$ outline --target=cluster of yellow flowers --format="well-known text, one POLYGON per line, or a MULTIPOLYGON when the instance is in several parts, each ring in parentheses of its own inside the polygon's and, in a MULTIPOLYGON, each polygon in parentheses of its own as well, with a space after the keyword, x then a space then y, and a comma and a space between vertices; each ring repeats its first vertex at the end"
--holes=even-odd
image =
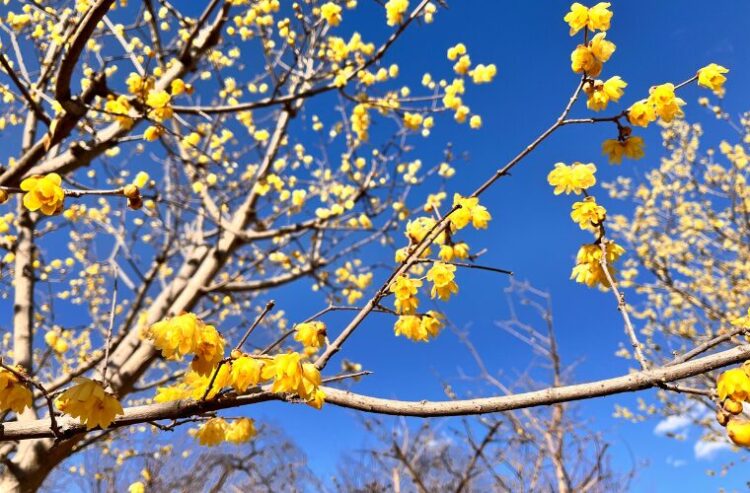
POLYGON ((272 392, 287 394, 295 394, 309 405, 318 409, 322 407, 325 395, 320 386, 322 382, 320 372, 314 364, 305 359, 317 352, 325 343, 326 326, 321 321, 314 321, 297 324, 294 338, 304 346, 304 354, 291 352, 269 356, 244 354, 238 349, 233 350, 230 359, 224 359, 224 340, 213 326, 205 324, 195 314, 187 313, 175 317, 165 319, 152 325, 146 334, 165 358, 173 360, 188 354, 195 354, 191 367, 179 384, 157 388, 155 402, 162 402, 190 398, 194 399, 213 398, 224 388, 231 387, 238 393, 244 393, 249 388, 265 382, 272 382, 272 392))
MULTIPOLYGON (((590 8, 578 3, 572 4, 570 11, 563 17, 570 27, 570 36, 574 35, 584 29, 584 43, 577 46, 571 55, 571 67, 574 72, 583 74, 584 79, 582 87, 588 98, 587 107, 595 112, 606 109, 609 103, 619 101, 627 84, 620 76, 614 76, 604 81, 593 78, 598 76, 616 48, 614 44, 606 39, 606 31, 610 28, 612 13, 609 9, 611 3, 601 2, 590 8)), ((675 118, 683 116, 682 107, 686 102, 675 95, 676 86, 670 82, 651 87, 648 98, 635 102, 624 112, 611 119, 618 124, 618 138, 605 140, 602 146, 603 154, 607 155, 611 163, 621 163, 623 158, 638 159, 644 157, 644 143, 642 138, 631 136, 631 128, 620 124, 619 119, 623 114, 631 125, 645 127, 658 118, 667 124, 675 118)), ((713 63, 697 71, 698 84, 708 88, 722 95, 727 69, 719 65, 713 63)))
POLYGON ((404 20, 404 15, 408 9, 409 5, 409 0, 388 0, 385 5, 387 21, 388 26, 395 26, 402 23, 404 20))
POLYGON ((609 9, 610 3, 601 2, 590 8, 586 7, 579 3, 572 4, 570 12, 565 15, 564 19, 570 26, 570 36, 585 28, 584 43, 577 46, 571 55, 571 66, 573 71, 577 73, 583 73, 587 76, 596 77, 601 73, 603 63, 607 62, 615 50, 615 45, 606 39, 606 32, 610 27, 612 13, 609 9), (588 42, 588 33, 596 31, 602 31, 594 35, 592 39, 588 42))
MULTIPOLYGON (((445 94, 442 101, 444 106, 455 111, 454 118, 458 123, 464 123, 471 112, 470 108, 463 103, 462 96, 465 90, 464 76, 468 75, 476 85, 491 82, 497 73, 497 67, 493 64, 485 65, 480 63, 471 69, 472 62, 467 49, 463 43, 458 43, 447 50, 447 59, 455 62, 453 69, 457 76, 450 84, 442 80, 440 84, 444 88, 445 94)), ((482 120, 480 115, 476 114, 469 117, 469 124, 471 128, 476 129, 481 128, 482 120)), ((424 75, 423 84, 429 87, 434 83, 428 73, 424 75)))
POLYGON ((342 19, 342 7, 333 2, 327 2, 320 7, 319 14, 321 18, 325 20, 329 25, 333 26, 337 26, 341 23, 342 19))
MULTIPOLYGON (((433 264, 423 277, 411 277, 422 275, 424 271, 419 262, 410 267, 410 271, 395 278, 389 285, 389 290, 394 296, 394 308, 399 317, 393 326, 395 334, 404 336, 415 341, 426 341, 438 335, 443 326, 442 315, 432 310, 423 315, 416 312, 419 306, 419 293, 425 280, 430 283, 430 296, 445 301, 458 292, 458 286, 455 280, 456 265, 450 263, 454 258, 463 259, 469 258, 469 246, 464 242, 453 242, 453 235, 470 224, 477 229, 486 229, 491 218, 489 211, 479 203, 478 197, 464 197, 456 193, 453 199, 453 207, 447 219, 449 227, 443 229, 434 218, 427 216, 416 217, 407 223, 405 233, 410 245, 396 250, 395 261, 401 263, 405 262, 424 241, 429 235, 435 235, 432 243, 439 246, 439 260, 429 260, 433 264)), ((445 198, 445 193, 432 195, 423 211, 436 210, 445 198)), ((425 259, 432 254, 431 244, 421 252, 420 256, 425 259)))
POLYGON ((229 423, 222 418, 211 418, 202 425, 196 430, 191 430, 198 440, 200 444, 209 447, 218 445, 223 442, 228 442, 236 444, 244 443, 255 437, 257 433, 254 421, 249 418, 242 418, 236 419, 229 423))
MULTIPOLYGON (((128 92, 138 98, 147 108, 146 116, 155 124, 148 127, 144 133, 144 138, 149 141, 153 141, 160 137, 165 131, 162 123, 173 116, 172 98, 185 93, 190 94, 194 88, 180 79, 173 80, 170 85, 169 91, 155 88, 155 78, 151 76, 142 76, 136 73, 131 73, 126 80, 128 92)), ((134 122, 131 112, 131 105, 129 99, 123 95, 116 98, 110 96, 105 104, 105 111, 111 115, 124 128, 131 128, 134 122)))
POLYGON ((305 353, 309 355, 315 354, 325 343, 326 335, 326 325, 320 321, 313 321, 297 324, 295 327, 295 332, 294 339, 304 346, 305 353))
POLYGON ((750 402, 750 362, 745 362, 741 367, 728 370, 722 373, 717 380, 717 393, 721 407, 716 415, 719 423, 727 428, 727 433, 732 442, 740 446, 750 447, 750 421, 739 416, 743 413, 743 402, 750 402))
POLYGON ((152 325, 148 331, 147 336, 152 340, 155 347, 160 350, 165 358, 173 360, 178 359, 188 354, 193 354, 194 358, 191 365, 193 370, 202 375, 209 374, 224 357, 225 347, 225 341, 214 326, 205 324, 195 314, 187 313, 165 319, 152 325))
POLYGON ((592 286, 600 285, 604 287, 610 287, 608 276, 613 276, 615 271, 612 265, 624 252, 623 248, 612 241, 603 239, 604 232, 603 225, 606 215, 606 209, 597 203, 595 197, 588 194, 587 190, 596 184, 595 172, 597 167, 592 163, 585 164, 576 162, 571 165, 556 163, 553 170, 548 174, 548 182, 553 188, 556 195, 563 193, 584 194, 583 200, 573 203, 570 218, 583 230, 592 232, 595 236, 595 242, 591 244, 584 244, 579 250, 571 276, 577 282, 592 286), (601 265, 602 256, 606 252, 607 273, 601 265))

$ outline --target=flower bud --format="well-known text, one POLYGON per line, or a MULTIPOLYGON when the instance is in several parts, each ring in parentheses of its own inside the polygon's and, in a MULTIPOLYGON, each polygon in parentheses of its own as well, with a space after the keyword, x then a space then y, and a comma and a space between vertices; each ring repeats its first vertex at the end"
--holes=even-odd
POLYGON ((136 186, 132 184, 127 184, 123 189, 123 195, 129 199, 133 199, 140 198, 140 192, 137 186, 136 186))
POLYGON ((743 405, 742 402, 737 401, 730 399, 724 400, 723 409, 732 414, 736 415, 741 413, 743 409, 743 405))
POLYGON ((732 419, 727 423, 727 429, 728 435, 732 442, 739 446, 747 447, 750 446, 750 422, 746 420, 732 419))
POLYGON ((0 189, 0 205, 8 201, 9 195, 7 191, 3 189, 0 189))

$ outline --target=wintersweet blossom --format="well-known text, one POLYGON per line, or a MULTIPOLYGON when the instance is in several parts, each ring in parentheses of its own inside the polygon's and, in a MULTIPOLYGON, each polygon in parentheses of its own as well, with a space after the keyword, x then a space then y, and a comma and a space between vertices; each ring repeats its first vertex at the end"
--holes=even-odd
POLYGON ((584 89, 588 97, 587 102, 587 107, 594 111, 600 111, 606 109, 610 101, 618 102, 623 94, 623 90, 628 84, 618 76, 614 76, 605 81, 597 80, 584 86, 584 89))
POLYGON ((471 223, 474 228, 479 229, 484 229, 488 227, 488 224, 491 219, 491 215, 485 207, 479 204, 479 197, 463 197, 456 192, 453 199, 453 207, 459 206, 449 217, 453 231, 462 229, 471 223))
POLYGON ((239 444, 247 442, 256 436, 257 432, 255 427, 254 420, 247 418, 240 418, 232 421, 225 429, 224 439, 228 442, 236 444, 239 444))
POLYGON ((715 63, 710 63, 710 64, 700 69, 697 74, 698 76, 698 84, 703 87, 710 89, 715 92, 720 94, 723 90, 723 86, 726 80, 725 74, 729 72, 728 69, 715 63))
POLYGON ((325 20, 328 24, 333 26, 337 26, 341 23, 342 19, 342 7, 333 2, 327 2, 320 7, 320 17, 325 20))
POLYGON ((564 16, 564 20, 570 27, 570 36, 574 35, 583 28, 587 28, 592 31, 600 30, 605 31, 609 29, 611 20, 613 13, 609 10, 610 3, 601 2, 590 8, 588 8, 577 2, 571 4, 570 11, 564 16))
POLYGON ((632 125, 646 127, 652 122, 656 120, 657 115, 654 106, 645 99, 633 103, 627 111, 628 120, 632 125))
POLYGON ((32 394, 28 387, 24 385, 14 373, 4 368, 0 368, 0 410, 4 411, 11 410, 19 414, 23 412, 28 407, 32 407, 32 394))
POLYGON ((98 426, 103 429, 108 427, 114 420, 116 416, 123 414, 123 408, 115 396, 105 390, 101 383, 84 377, 78 377, 74 379, 75 385, 62 393, 56 400, 57 407, 64 413, 77 418, 90 430, 98 426))
POLYGON ((727 399, 731 399, 735 401, 744 401, 750 399, 750 378, 743 368, 736 368, 725 371, 721 374, 717 381, 717 393, 720 401, 727 399))
POLYGON ((671 83, 665 83, 651 88, 649 93, 648 102, 652 104, 656 113, 663 121, 667 123, 671 122, 674 118, 683 116, 682 106, 685 105, 685 101, 675 96, 675 86, 671 83))
POLYGON ((325 343, 326 329, 326 325, 320 321, 312 321, 295 325, 295 332, 294 339, 307 348, 320 348, 325 343))
POLYGON ((644 150, 644 141, 642 137, 636 136, 631 136, 624 139, 609 139, 604 141, 602 145, 602 150, 603 154, 607 155, 610 163, 621 164, 623 157, 635 160, 642 158, 645 155, 644 150))
POLYGON ((231 385, 237 392, 245 392, 249 387, 257 385, 262 381, 261 373, 264 365, 264 361, 251 356, 243 355, 231 361, 231 369, 230 371, 231 385))
POLYGON ((606 209, 602 206, 598 204, 593 196, 583 198, 585 200, 576 202, 572 206, 571 219, 579 225, 581 229, 586 230, 594 231, 597 225, 601 224, 604 220, 606 215, 606 209))
POLYGON ((735 445, 746 447, 750 447, 750 421, 734 418, 728 421, 727 426, 727 432, 730 439, 735 445))
POLYGON ((199 427, 195 434, 199 441, 200 445, 211 447, 218 445, 225 440, 225 434, 229 424, 222 418, 211 418, 199 427))
MULTIPOLYGON (((590 287, 598 285, 606 288, 610 285, 607 274, 603 269, 600 262, 602 255, 602 247, 598 244, 585 244, 580 248, 576 258, 576 264, 573 269, 570 277, 577 282, 585 284, 590 287)), ((607 265, 607 269, 610 277, 613 277, 615 272, 613 264, 625 251, 622 247, 611 241, 607 241, 605 245, 607 265)))
POLYGON ((592 163, 585 164, 578 162, 568 165, 560 162, 555 164, 553 170, 549 173, 547 178, 550 185, 554 187, 554 194, 557 195, 563 193, 567 194, 574 193, 578 194, 596 184, 595 172, 597 167, 592 163))
POLYGON ((385 5, 386 10, 387 24, 390 26, 394 26, 402 23, 404 19, 404 15, 408 9, 409 5, 409 0, 388 0, 385 5))
POLYGON ((30 177, 23 180, 20 185, 21 190, 25 192, 23 196, 23 203, 26 208, 32 212, 38 210, 47 215, 52 215, 57 214, 63 210, 65 194, 61 186, 62 180, 60 176, 56 173, 49 173, 51 174, 30 177))

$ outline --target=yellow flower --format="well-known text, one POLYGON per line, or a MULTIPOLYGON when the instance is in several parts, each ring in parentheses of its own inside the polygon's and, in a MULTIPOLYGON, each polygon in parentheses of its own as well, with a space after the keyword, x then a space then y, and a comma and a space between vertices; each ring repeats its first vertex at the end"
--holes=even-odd
MULTIPOLYGON (((576 260, 576 264, 572 271, 571 278, 577 282, 585 284, 591 287, 596 285, 600 285, 604 287, 609 287, 609 282, 606 274, 602 268, 600 262, 602 255, 602 251, 600 245, 596 244, 585 244, 579 250, 576 260)), ((623 248, 609 240, 605 245, 607 256, 607 265, 610 276, 614 276, 615 270, 613 264, 624 252, 623 248)))
POLYGON ((409 298, 417 294, 418 288, 422 286, 422 280, 409 278, 408 276, 403 275, 396 278, 392 283, 389 289, 394 294, 396 298, 401 300, 409 298))
POLYGON ((56 401, 57 407, 66 414, 79 418, 89 431, 98 426, 105 430, 114 420, 116 415, 123 415, 123 408, 115 396, 105 391, 103 386, 99 382, 83 377, 74 378, 76 384, 61 394, 56 401))
POLYGON ((431 310, 421 317, 420 324, 420 329, 426 334, 428 338, 433 338, 437 336, 444 325, 442 321, 443 317, 440 313, 431 310))
POLYGON ((409 0, 388 0, 385 6, 386 10, 387 24, 390 26, 394 26, 403 22, 404 14, 407 10, 409 5, 409 0))
POLYGON ((436 286, 443 287, 454 281, 456 266, 439 262, 435 262, 426 275, 427 280, 431 282, 436 286))
POLYGON ((193 313, 186 313, 172 318, 167 318, 152 325, 148 332, 148 337, 152 340, 155 347, 162 352, 163 356, 168 359, 177 359, 187 354, 195 351, 199 341, 200 333, 205 324, 193 313))
POLYGON ((497 73, 497 68, 495 64, 484 65, 479 63, 474 69, 469 72, 469 74, 472 78, 472 79, 475 84, 490 83, 494 77, 497 73))
POLYGON ((438 335, 443 326, 441 314, 430 310, 427 314, 421 317, 413 315, 405 315, 398 318, 394 325, 394 332, 396 336, 403 336, 411 340, 419 342, 427 342, 429 339, 438 335))
POLYGON ((225 341, 214 326, 203 324, 198 333, 198 339, 194 351, 195 357, 191 364, 191 368, 199 374, 205 375, 210 374, 219 361, 224 358, 225 346, 225 341))
POLYGON ((679 117, 683 116, 683 112, 681 108, 685 103, 685 101, 676 97, 674 84, 666 83, 651 88, 648 100, 649 103, 653 104, 656 112, 662 119, 663 121, 668 123, 672 121, 674 117, 679 117))
POLYGON ((422 286, 422 281, 418 279, 413 279, 403 275, 396 278, 391 284, 389 289, 395 296, 394 304, 397 312, 405 314, 414 313, 418 307, 419 301, 416 295, 418 292, 418 288, 422 286))
POLYGON ((585 73, 590 76, 594 77, 600 74, 602 69, 602 62, 596 58, 591 50, 588 46, 582 44, 577 46, 571 54, 571 69, 576 73, 585 73))
POLYGON ((449 217, 453 231, 464 228, 470 222, 475 229, 486 229, 491 218, 491 215, 484 206, 480 205, 478 197, 462 197, 460 194, 456 193, 453 200, 453 207, 461 206, 453 212, 449 217))
POLYGON ((604 221, 606 213, 606 209, 604 207, 597 204, 593 196, 585 197, 583 201, 575 202, 572 207, 571 218, 575 222, 584 230, 595 230, 596 226, 604 221))
POLYGON ((262 381, 261 374, 264 364, 262 360, 245 355, 231 361, 231 386, 238 392, 245 392, 251 386, 257 385, 262 381))
POLYGON ((729 437, 734 444, 744 447, 750 447, 750 422, 743 419, 730 419, 727 425, 727 432, 729 437))
POLYGON ((342 13, 342 7, 332 2, 327 2, 320 7, 320 17, 324 19, 328 24, 333 26, 337 26, 341 23, 342 19, 341 11, 342 13))
POLYGON ((128 92, 135 95, 142 95, 146 93, 152 89, 154 84, 154 79, 150 77, 144 78, 136 73, 130 73, 126 80, 126 84, 128 87, 128 92))
POLYGON ((252 419, 246 418, 241 418, 233 421, 225 430, 225 440, 232 443, 237 444, 243 443, 248 441, 255 437, 257 433, 252 419))
POLYGON ((610 28, 610 23, 613 13, 608 10, 611 4, 602 2, 598 3, 594 7, 588 8, 577 2, 571 5, 571 9, 569 13, 565 15, 564 20, 570 27, 570 35, 572 36, 585 27, 592 31, 598 30, 605 31, 610 28))
POLYGON ((226 421, 222 418, 211 418, 198 428, 196 435, 199 441, 200 445, 209 446, 215 446, 221 443, 225 440, 225 435, 228 425, 226 421))
POLYGON ((423 118, 421 114, 416 113, 412 113, 406 112, 403 117, 403 122, 405 127, 411 130, 418 130, 423 122, 423 118))
POLYGON ((303 399, 307 401, 307 404, 317 409, 321 409, 326 394, 318 387, 322 384, 322 379, 319 371, 315 365, 311 363, 302 363, 302 375, 301 384, 296 393, 303 399))
POLYGON ((564 16, 564 20, 570 27, 570 35, 572 36, 585 27, 587 27, 588 21, 588 15, 589 9, 583 5, 577 2, 576 2, 571 5, 570 12, 564 16))
POLYGON ((62 181, 60 176, 56 173, 51 173, 46 175, 34 176, 25 179, 21 182, 20 187, 25 193, 23 197, 23 203, 26 208, 32 212, 39 210, 46 215, 53 215, 61 212, 63 208, 65 195, 61 185, 62 181))
POLYGON ((25 408, 32 406, 32 393, 27 387, 20 382, 18 377, 11 372, 3 368, 0 368, 0 410, 4 411, 11 410, 19 414, 23 412, 25 408))
POLYGON ((319 321, 311 321, 313 322, 301 323, 295 327, 296 332, 293 338, 307 348, 321 348, 325 342, 326 332, 326 327, 324 323, 319 321))
MULTIPOLYGON (((433 231, 437 223, 435 219, 428 217, 418 217, 413 220, 409 221, 406 226, 406 235, 412 243, 417 244, 421 242, 429 233, 433 231)), ((444 243, 445 239, 445 235, 442 231, 434 240, 438 243, 444 243)))
POLYGON ((617 47, 610 41, 606 40, 606 33, 601 32, 594 35, 590 43, 590 50, 594 57, 599 61, 603 63, 607 62, 617 47))
POLYGON ((131 483, 128 487, 128 493, 145 493, 146 491, 145 486, 142 482, 138 481, 138 482, 131 483))
POLYGON ((365 142, 368 138, 368 133, 370 122, 370 117, 368 111, 368 107, 364 104, 360 103, 353 107, 351 118, 350 117, 352 131, 356 134, 358 139, 365 142))
POLYGON ((644 142, 642 138, 637 136, 632 136, 623 140, 615 139, 606 139, 602 145, 603 154, 608 155, 610 163, 621 164, 623 156, 635 160, 642 158, 644 155, 644 142))
POLYGON ((698 84, 703 87, 710 89, 720 95, 723 91, 723 86, 726 80, 725 74, 730 71, 726 68, 718 64, 712 63, 698 70, 698 84))
POLYGON ((653 122, 656 118, 656 114, 654 106, 646 100, 641 100, 634 103, 627 111, 628 120, 631 124, 636 126, 647 127, 649 123, 653 122))
POLYGON ((728 398, 737 401, 744 401, 750 399, 750 379, 744 369, 740 368, 736 368, 725 371, 721 374, 717 381, 717 392, 720 402, 728 398))
POLYGON ((562 163, 556 163, 554 169, 549 173, 547 178, 550 185, 554 187, 554 194, 558 195, 562 193, 568 194, 573 193, 577 194, 595 185, 596 181, 595 177, 596 167, 593 163, 586 164, 575 162, 569 166, 562 163))
POLYGON ((134 119, 129 116, 129 113, 131 106, 126 96, 120 95, 118 98, 110 97, 105 104, 105 111, 115 118, 115 119, 123 129, 131 129, 134 123, 134 119))
POLYGON ((571 55, 571 67, 574 72, 579 73, 585 73, 590 76, 595 77, 599 75, 602 69, 602 65, 609 60, 616 48, 614 44, 606 39, 606 33, 597 33, 588 45, 578 45, 571 55))
POLYGON ((431 298, 437 297, 443 301, 447 301, 450 297, 451 294, 458 294, 458 288, 457 284, 453 280, 446 285, 442 286, 433 285, 431 292, 431 298))
POLYGON ((278 393, 295 393, 308 404, 318 409, 322 407, 325 395, 319 387, 322 381, 319 370, 311 363, 302 363, 300 353, 288 353, 277 355, 263 367, 261 374, 262 378, 274 380, 272 391, 278 393))
POLYGON ((589 30, 594 31, 598 30, 601 31, 605 31, 609 29, 611 20, 613 13, 608 8, 612 5, 609 3, 601 2, 588 9, 588 23, 587 23, 589 30))
POLYGON ((264 365, 261 374, 263 379, 274 379, 272 390, 277 393, 292 393, 297 391, 301 383, 302 374, 301 355, 298 353, 293 352, 275 355, 272 360, 264 365))
POLYGON ((170 105, 171 96, 166 90, 150 90, 146 100, 146 105, 151 108, 150 114, 155 120, 160 122, 169 118, 172 116, 172 109, 170 105))
POLYGON ((182 94, 189 90, 188 86, 183 80, 178 78, 171 81, 170 86, 170 92, 172 96, 177 96, 182 94))
POLYGON ((150 126, 146 128, 143 136, 145 140, 150 141, 154 141, 160 137, 163 133, 162 127, 158 126, 150 126))
POLYGON ((600 111, 605 109, 610 101, 618 102, 623 94, 623 89, 628 85, 618 76, 614 76, 603 82, 598 80, 591 84, 587 84, 584 88, 588 96, 587 107, 594 111, 600 111))
POLYGON ((419 316, 411 315, 401 315, 394 324, 394 332, 396 336, 404 336, 415 341, 428 341, 426 334, 422 329, 420 318, 419 316))

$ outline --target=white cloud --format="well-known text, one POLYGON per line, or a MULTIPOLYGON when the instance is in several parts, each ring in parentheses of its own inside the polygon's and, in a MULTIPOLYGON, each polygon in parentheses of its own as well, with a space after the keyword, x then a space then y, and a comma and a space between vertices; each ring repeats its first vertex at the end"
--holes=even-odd
POLYGON ((712 460, 719 451, 731 449, 731 444, 728 442, 712 442, 700 440, 694 444, 694 455, 696 460, 712 460))
POLYGON ((666 460, 666 463, 671 466, 675 468, 679 468, 687 465, 687 461, 682 459, 674 459, 673 457, 669 456, 668 456, 666 460))
POLYGON ((692 421, 690 417, 682 415, 680 416, 670 416, 658 422, 653 432, 658 435, 661 435, 669 433, 675 433, 689 426, 692 421))

